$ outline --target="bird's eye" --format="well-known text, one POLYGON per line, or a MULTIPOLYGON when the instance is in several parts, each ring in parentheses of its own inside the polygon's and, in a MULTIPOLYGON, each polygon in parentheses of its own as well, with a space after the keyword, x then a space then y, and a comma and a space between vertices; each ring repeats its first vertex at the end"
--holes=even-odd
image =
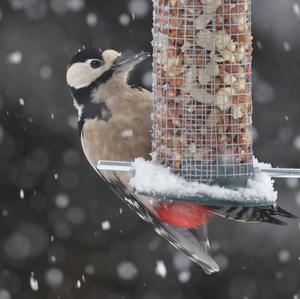
POLYGON ((101 67, 102 63, 103 65, 102 61, 98 60, 92 60, 90 64, 92 68, 96 69, 97 68, 101 67))

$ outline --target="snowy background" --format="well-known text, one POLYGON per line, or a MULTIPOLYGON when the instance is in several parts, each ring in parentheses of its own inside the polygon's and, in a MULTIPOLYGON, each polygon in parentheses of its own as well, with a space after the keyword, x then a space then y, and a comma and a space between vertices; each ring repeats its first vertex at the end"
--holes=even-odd
MULTIPOLYGON (((288 227, 275 227, 268 225, 246 225, 215 219, 210 226, 210 234, 216 259, 223 269, 219 274, 209 277, 155 234, 153 230, 110 193, 107 187, 102 185, 82 155, 76 125, 76 116, 65 82, 65 68, 73 54, 81 44, 121 50, 150 50, 152 13, 150 0, 1 0, 0 5, 0 238, 0 299, 132 299, 300 299, 300 221, 291 221, 288 227)), ((300 167, 300 0, 255 0, 253 12, 255 42, 254 83, 255 126, 256 130, 255 152, 259 159, 279 166, 300 167)), ((283 180, 277 182, 282 206, 300 215, 300 183, 296 180, 283 180)), ((151 66, 149 61, 138 68, 134 81, 147 87, 151 86, 151 66)))

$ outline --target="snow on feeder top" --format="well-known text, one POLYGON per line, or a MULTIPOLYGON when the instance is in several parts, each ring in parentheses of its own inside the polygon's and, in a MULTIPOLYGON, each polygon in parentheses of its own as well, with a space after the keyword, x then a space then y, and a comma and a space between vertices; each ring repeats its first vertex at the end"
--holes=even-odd
POLYGON ((169 167, 189 181, 196 181, 210 184, 214 183, 230 187, 241 187, 246 185, 248 178, 253 176, 252 124, 251 69, 252 51, 251 18, 250 0, 154 0, 154 26, 153 30, 154 40, 154 96, 155 102, 153 136, 154 159, 161 164, 169 167))

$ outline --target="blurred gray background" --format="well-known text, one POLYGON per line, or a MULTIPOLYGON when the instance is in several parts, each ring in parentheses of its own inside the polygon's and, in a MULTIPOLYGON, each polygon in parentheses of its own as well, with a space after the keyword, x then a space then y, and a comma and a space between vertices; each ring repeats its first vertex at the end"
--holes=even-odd
MULTIPOLYGON (((247 225, 216 219, 210 223, 210 235, 216 259, 223 269, 219 274, 209 277, 154 233, 152 227, 144 223, 108 190, 99 180, 86 161, 80 147, 76 123, 76 115, 65 81, 65 71, 71 57, 81 44, 120 50, 151 50, 152 4, 150 0, 1 0, 0 5, 0 238, 0 299, 83 299, 228 299, 300 299, 300 221, 291 221, 288 227, 278 227, 267 225, 247 225)), ((254 98, 255 154, 261 161, 270 162, 275 166, 300 167, 300 95, 300 0, 253 0, 254 56, 254 98)), ((300 216, 300 186, 298 180, 280 180, 276 185, 279 191, 279 200, 282 206, 300 216)), ((151 60, 139 67, 132 82, 151 88, 151 60)))

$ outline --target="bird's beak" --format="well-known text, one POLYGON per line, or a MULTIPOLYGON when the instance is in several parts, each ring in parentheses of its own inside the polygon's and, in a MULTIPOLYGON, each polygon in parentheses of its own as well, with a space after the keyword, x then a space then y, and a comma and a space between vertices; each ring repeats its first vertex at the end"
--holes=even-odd
POLYGON ((113 67, 116 69, 124 70, 133 68, 136 65, 142 62, 148 58, 151 57, 151 54, 146 52, 140 52, 142 53, 134 54, 121 54, 115 61, 113 67))

